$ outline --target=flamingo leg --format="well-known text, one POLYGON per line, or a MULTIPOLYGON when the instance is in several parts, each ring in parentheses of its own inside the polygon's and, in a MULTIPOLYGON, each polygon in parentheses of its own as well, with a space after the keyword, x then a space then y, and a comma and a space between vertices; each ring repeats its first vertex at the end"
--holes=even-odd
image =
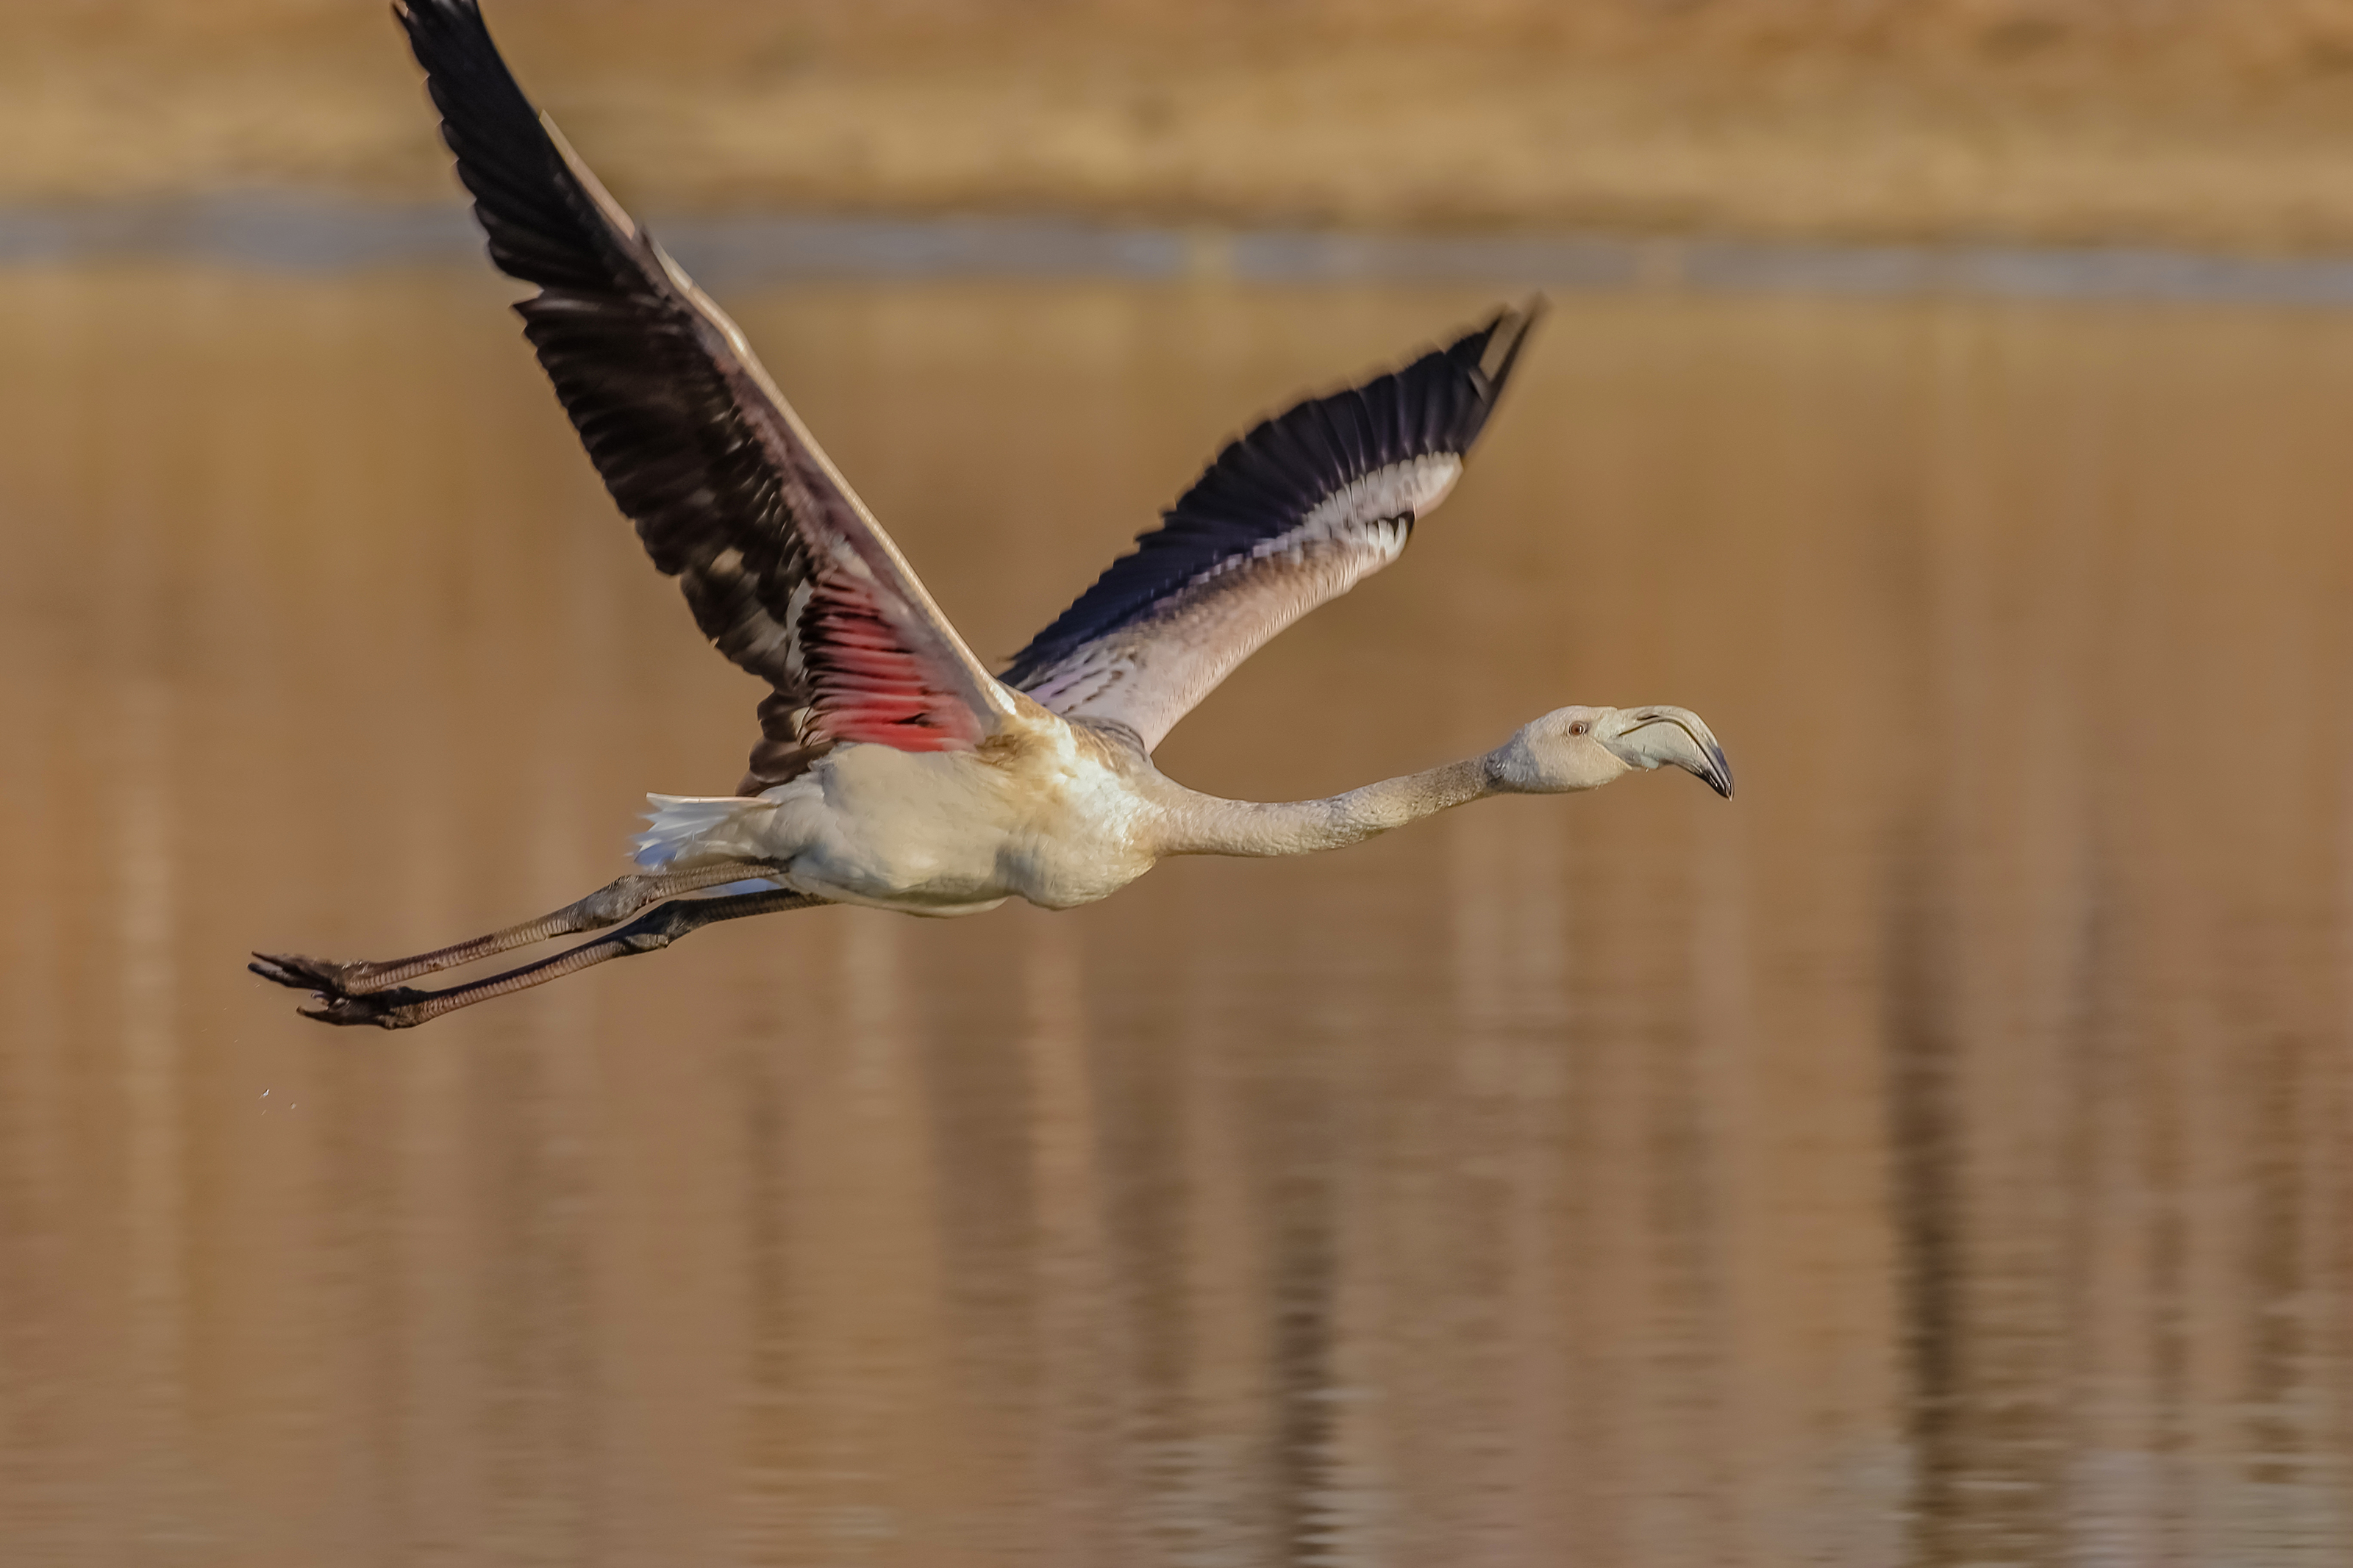
POLYGON ((447 947, 390 961, 339 963, 298 955, 254 953, 249 971, 293 988, 352 996, 385 990, 420 975, 467 964, 521 946, 617 924, 652 904, 681 894, 770 874, 780 868, 766 862, 730 862, 669 875, 628 875, 545 916, 447 947))
POLYGON ((615 931, 552 956, 479 980, 434 991, 398 986, 357 994, 324 989, 318 1003, 300 1009, 302 1016, 337 1026, 370 1025, 387 1029, 408 1028, 463 1007, 549 983, 609 960, 658 951, 702 926, 742 918, 818 906, 826 900, 786 889, 681 900, 662 904, 615 931))

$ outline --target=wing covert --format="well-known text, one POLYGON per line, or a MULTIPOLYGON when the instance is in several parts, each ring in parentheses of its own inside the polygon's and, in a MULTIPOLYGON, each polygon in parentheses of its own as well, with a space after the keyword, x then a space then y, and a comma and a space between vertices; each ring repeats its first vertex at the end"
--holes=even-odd
POLYGON ((1295 620, 1398 557, 1417 521, 1444 500, 1488 418, 1542 306, 1531 301, 1396 371, 1337 394, 1303 401, 1228 445, 1163 520, 1014 658, 1000 679, 1065 717, 1124 727, 1149 751, 1242 659, 1295 620))

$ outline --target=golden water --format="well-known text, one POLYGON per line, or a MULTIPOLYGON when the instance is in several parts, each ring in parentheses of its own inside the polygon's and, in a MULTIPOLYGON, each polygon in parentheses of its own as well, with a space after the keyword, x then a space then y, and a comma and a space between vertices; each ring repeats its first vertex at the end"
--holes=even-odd
MULTIPOLYGON (((1688 704, 1725 738, 1743 787, 1727 805, 1683 775, 1635 778, 1592 798, 1498 801, 1317 860, 1175 863, 1096 909, 934 923, 831 910, 749 923, 399 1037, 322 1031, 240 967, 248 947, 379 956, 450 940, 563 902, 616 874, 641 792, 727 789, 753 735, 754 685, 710 653, 607 504, 485 278, 469 271, 301 280, 161 269, 0 279, 0 1559, 20 1564, 1596 1565, 2341 1563, 2353 1543, 2353 317, 2253 311, 1575 298, 1557 309, 1468 479, 1401 563, 1262 652, 1167 743, 1166 768, 1220 794, 1316 795, 1472 751, 1564 701, 1688 704)), ((1060 607, 1246 415, 1404 352, 1485 303, 1453 293, 923 286, 803 289, 734 300, 776 374, 980 649, 1001 656, 1060 607)))

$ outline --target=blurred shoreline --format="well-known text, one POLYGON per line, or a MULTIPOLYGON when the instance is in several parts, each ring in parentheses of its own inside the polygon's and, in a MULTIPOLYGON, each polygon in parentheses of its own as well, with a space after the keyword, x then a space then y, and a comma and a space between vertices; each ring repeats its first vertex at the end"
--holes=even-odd
MULTIPOLYGON (((1846 244, 1714 236, 1633 236, 1601 233, 1410 235, 1303 229, 1235 230, 1103 224, 1050 216, 885 217, 806 214, 716 216, 655 212, 644 221, 664 246, 703 282, 729 287, 807 279, 1059 279, 1192 284, 1484 284, 1505 293, 1525 289, 2053 300, 2141 300, 2342 308, 2353 305, 2353 256, 2249 257, 2144 247, 1846 244)), ((0 268, 158 262, 299 273, 479 263, 482 240, 464 205, 248 193, 170 200, 0 207, 0 268)))
MULTIPOLYGON (((1747 0, 1736 7, 1698 0, 1380 0, 1264 6, 1073 0, 1009 12, 972 0, 882 0, 860 7, 710 1, 503 0, 487 7, 518 74, 626 202, 674 214, 823 212, 846 218, 1055 217, 1123 228, 1754 240, 1846 247, 2119 247, 2250 256, 2353 254, 2353 5, 2316 0, 1747 0)), ((450 181, 416 75, 381 7, 360 0, 17 0, 0 21, 0 207, 164 204, 245 191, 408 205, 444 199, 450 181)))

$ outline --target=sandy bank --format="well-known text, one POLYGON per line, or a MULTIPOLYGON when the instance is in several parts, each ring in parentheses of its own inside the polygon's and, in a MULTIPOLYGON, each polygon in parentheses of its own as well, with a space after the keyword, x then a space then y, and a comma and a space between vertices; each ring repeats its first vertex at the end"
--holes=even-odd
MULTIPOLYGON (((1761 0, 1745 8, 1631 0, 1433 6, 1407 0, 1284 8, 1102 2, 1023 11, 926 0, 860 7, 600 0, 508 0, 491 15, 529 86, 626 197, 671 209, 1063 213, 1160 223, 1307 224, 1403 230, 1594 228, 1836 239, 2105 241, 2284 251, 2353 247, 2353 5, 2276 0, 1858 5, 1761 0)), ((0 203, 134 199, 243 188, 325 189, 410 200, 445 192, 447 176, 413 73, 381 8, 366 0, 228 0, 204 7, 156 0, 16 0, 0 23, 0 203)))

